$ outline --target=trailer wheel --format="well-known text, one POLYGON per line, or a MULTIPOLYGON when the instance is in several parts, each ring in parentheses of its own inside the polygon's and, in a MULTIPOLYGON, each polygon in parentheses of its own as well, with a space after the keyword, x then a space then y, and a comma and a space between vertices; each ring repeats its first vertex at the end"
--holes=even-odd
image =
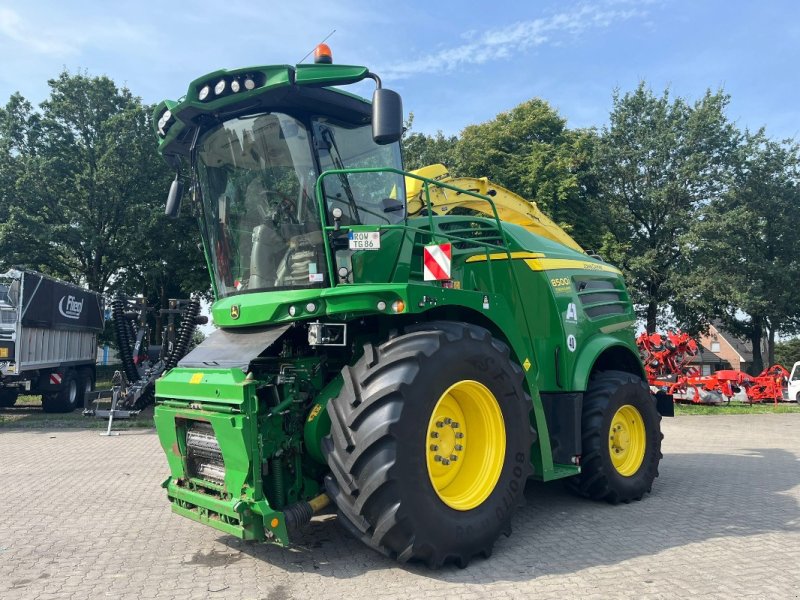
POLYGON ((0 388, 0 408, 6 408, 14 406, 16 404, 19 394, 19 388, 15 387, 8 387, 6 388, 0 388))
POLYGON ((663 436, 660 430, 661 417, 647 385, 638 376, 619 371, 602 371, 592 376, 584 398, 582 414, 582 473, 566 481, 567 487, 582 496, 597 500, 604 500, 613 504, 641 499, 645 493, 650 492, 658 471, 663 436))
POLYGON ((95 382, 94 373, 92 369, 84 367, 78 370, 77 378, 78 388, 78 395, 77 402, 79 408, 85 406, 85 399, 86 395, 95 389, 95 382))
POLYGON ((523 389, 523 370, 511 360, 508 347, 482 328, 464 323, 434 322, 410 328, 403 334, 377 346, 365 344, 363 357, 343 370, 345 384, 339 396, 328 403, 332 433, 323 440, 323 450, 332 472, 326 479, 326 488, 339 509, 340 522, 357 537, 376 550, 401 562, 418 559, 434 569, 451 561, 464 568, 474 555, 489 556, 499 533, 510 534, 511 515, 522 502, 525 483, 531 472, 530 448, 535 436, 530 424, 531 399, 523 389))
POLYGON ((65 413, 72 412, 78 405, 78 399, 80 395, 78 380, 74 371, 70 369, 64 373, 59 391, 57 392, 43 395, 42 404, 44 412, 57 413, 65 413))

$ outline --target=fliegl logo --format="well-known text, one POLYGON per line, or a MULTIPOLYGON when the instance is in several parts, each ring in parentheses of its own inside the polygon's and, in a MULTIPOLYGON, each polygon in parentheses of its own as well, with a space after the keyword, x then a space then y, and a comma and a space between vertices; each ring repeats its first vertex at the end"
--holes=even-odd
POLYGON ((58 306, 60 314, 65 317, 71 319, 79 319, 81 314, 84 301, 82 300, 77 300, 72 294, 67 296, 63 296, 60 301, 58 306))

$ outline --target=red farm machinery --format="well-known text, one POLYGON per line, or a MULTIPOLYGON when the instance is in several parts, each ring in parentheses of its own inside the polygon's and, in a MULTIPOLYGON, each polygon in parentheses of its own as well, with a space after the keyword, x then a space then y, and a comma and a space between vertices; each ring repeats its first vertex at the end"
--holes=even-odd
POLYGON ((707 404, 719 404, 730 401, 732 397, 744 390, 747 403, 759 403, 769 401, 776 403, 784 399, 789 373, 782 365, 772 365, 754 377, 742 371, 730 369, 719 370, 707 375, 702 375, 697 367, 690 364, 700 350, 698 343, 686 333, 679 331, 669 331, 665 333, 642 333, 637 340, 649 383, 653 387, 669 394, 679 401, 707 404))

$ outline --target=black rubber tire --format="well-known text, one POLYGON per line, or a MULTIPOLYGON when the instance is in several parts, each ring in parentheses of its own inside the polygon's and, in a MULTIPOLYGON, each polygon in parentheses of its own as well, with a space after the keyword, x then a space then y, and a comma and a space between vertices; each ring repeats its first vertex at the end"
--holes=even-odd
POLYGON ((661 444, 663 437, 660 428, 661 415, 657 411, 655 402, 646 383, 638 376, 625 372, 612 370, 593 373, 583 400, 582 419, 582 473, 565 481, 567 488, 581 496, 614 504, 642 499, 645 493, 649 493, 658 474, 658 466, 662 457, 661 444), (631 405, 639 411, 644 422, 646 442, 645 453, 642 463, 637 472, 630 476, 622 476, 611 463, 608 438, 613 416, 622 405, 631 405))
POLYGON ((79 409, 85 407, 85 398, 86 394, 92 392, 95 388, 95 379, 93 370, 89 368, 80 368, 77 373, 77 379, 78 397, 77 401, 79 409))
POLYGON ((0 408, 6 408, 13 407, 16 403, 19 396, 19 388, 15 387, 7 387, 5 388, 0 388, 0 408))
POLYGON ((79 400, 80 392, 79 394, 78 380, 74 371, 70 369, 65 372, 62 379, 61 386, 58 392, 43 395, 42 400, 43 411, 50 413, 66 413, 74 411, 80 404, 79 400))
POLYGON ((526 480, 531 474, 530 448, 536 436, 530 424, 531 401, 523 387, 523 370, 511 360, 508 347, 482 328, 459 322, 432 322, 407 328, 404 334, 376 346, 366 343, 363 356, 352 366, 343 368, 344 386, 339 396, 330 401, 331 434, 323 440, 323 450, 332 473, 326 477, 327 492, 338 507, 340 522, 356 537, 383 554, 400 561, 421 561, 435 569, 450 561, 464 568, 475 555, 488 557, 500 532, 509 535, 512 512, 524 501, 523 493, 526 480), (498 400, 506 428, 506 455, 498 483, 485 501, 473 509, 464 511, 451 509, 437 495, 428 477, 426 464, 427 426, 438 399, 453 383, 467 379, 479 381, 489 388, 498 400))

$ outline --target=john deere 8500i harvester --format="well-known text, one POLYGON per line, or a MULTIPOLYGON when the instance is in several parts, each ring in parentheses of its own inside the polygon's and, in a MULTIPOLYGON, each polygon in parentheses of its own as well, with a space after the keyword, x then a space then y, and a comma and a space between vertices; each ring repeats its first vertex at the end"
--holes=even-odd
POLYGON ((640 499, 652 487, 661 455, 660 414, 645 382, 633 335, 634 313, 619 270, 588 254, 529 202, 484 179, 452 179, 441 165, 406 174, 401 158, 402 111, 400 97, 365 67, 334 65, 323 47, 315 64, 265 66, 213 72, 192 82, 183 100, 162 102, 154 112, 160 151, 177 173, 168 201, 167 213, 177 214, 184 184, 189 183, 191 209, 197 213, 215 298, 211 315, 220 328, 157 382, 156 426, 171 472, 164 485, 174 512, 240 538, 290 544, 292 532, 332 500, 341 523, 364 543, 400 561, 419 560, 435 567, 451 561, 463 566, 475 555, 488 556, 499 533, 507 533, 527 479, 562 480, 582 496, 614 503, 640 499), (367 79, 376 82, 372 103, 337 88, 367 79))

